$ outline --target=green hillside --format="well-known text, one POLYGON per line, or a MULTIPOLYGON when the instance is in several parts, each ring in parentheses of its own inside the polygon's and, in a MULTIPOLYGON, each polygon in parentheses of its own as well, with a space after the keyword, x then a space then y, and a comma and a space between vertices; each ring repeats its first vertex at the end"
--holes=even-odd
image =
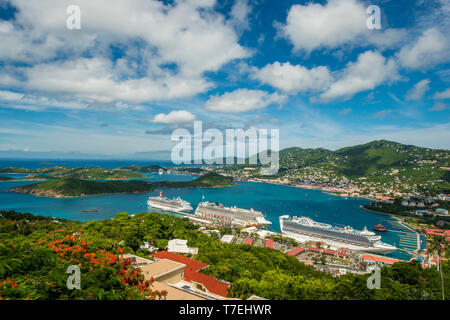
MULTIPOLYGON (((287 179, 292 182, 324 184, 332 186, 341 185, 351 185, 363 188, 363 193, 378 192, 384 193, 394 189, 409 194, 416 192, 435 194, 450 192, 449 174, 450 151, 425 148, 384 140, 377 140, 365 144, 348 147, 333 151, 321 148, 313 149, 304 149, 296 147, 281 150, 279 154, 280 167, 276 175, 270 177, 260 176, 260 170, 249 171, 244 169, 250 165, 234 165, 221 167, 218 171, 233 175, 260 178, 274 178, 287 179)), ((252 167, 261 168, 260 164, 252 167)))
POLYGON ((84 180, 72 178, 65 178, 54 181, 51 181, 23 186, 12 189, 13 192, 29 193, 37 195, 58 197, 59 196, 66 196, 64 197, 91 195, 97 194, 112 193, 135 192, 145 192, 150 191, 154 188, 151 184, 145 181, 113 181, 101 182, 84 180))
POLYGON ((173 181, 165 181, 151 182, 139 180, 125 181, 106 181, 104 182, 92 181, 70 178, 65 178, 57 180, 27 185, 14 188, 10 192, 28 193, 39 196, 58 197, 69 197, 113 193, 133 193, 148 192, 158 188, 205 188, 230 186, 234 185, 231 179, 220 175, 216 173, 208 173, 194 180, 190 181, 177 182, 173 181))

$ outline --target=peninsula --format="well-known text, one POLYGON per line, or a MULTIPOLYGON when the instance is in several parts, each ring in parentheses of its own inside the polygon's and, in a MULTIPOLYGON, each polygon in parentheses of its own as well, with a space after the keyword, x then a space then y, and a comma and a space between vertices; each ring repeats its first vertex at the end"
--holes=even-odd
POLYGON ((71 178, 83 180, 115 180, 138 179, 144 179, 149 177, 146 175, 128 170, 116 169, 111 170, 102 168, 92 168, 80 167, 74 168, 62 166, 57 166, 53 167, 45 167, 37 169, 17 168, 12 167, 0 169, 0 174, 28 174, 24 178, 16 179, 14 180, 54 180, 66 178, 71 178))
POLYGON ((72 178, 64 178, 56 180, 22 186, 11 189, 9 192, 26 193, 41 196, 58 198, 75 197, 80 197, 92 195, 116 193, 142 193, 149 192, 158 188, 208 188, 232 186, 235 185, 231 178, 225 177, 215 173, 207 173, 194 180, 178 182, 172 181, 165 181, 151 182, 139 180, 125 181, 103 181, 105 182, 83 180, 72 178))

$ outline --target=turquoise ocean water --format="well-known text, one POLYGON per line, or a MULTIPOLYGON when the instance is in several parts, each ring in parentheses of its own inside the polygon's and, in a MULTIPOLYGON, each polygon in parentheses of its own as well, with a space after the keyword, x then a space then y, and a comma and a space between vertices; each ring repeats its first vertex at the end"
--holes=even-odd
MULTIPOLYGON (((369 202, 365 199, 347 198, 332 196, 321 191, 303 189, 287 186, 250 182, 239 182, 237 186, 221 188, 195 189, 163 189, 164 195, 170 197, 178 196, 190 202, 194 209, 204 196, 205 200, 219 202, 227 206, 236 206, 244 208, 253 208, 263 212, 272 223, 271 230, 280 232, 278 217, 285 214, 300 216, 307 216, 318 221, 332 224, 349 225, 356 229, 362 229, 365 225, 370 230, 374 225, 381 223, 389 229, 408 233, 407 237, 412 239, 413 233, 397 223, 395 219, 388 216, 362 210, 359 206, 369 202)), ((107 219, 113 217, 116 213, 125 211, 131 214, 156 210, 147 208, 146 201, 149 195, 157 195, 157 192, 141 194, 117 194, 101 195, 77 198, 56 199, 23 194, 4 192, 9 189, 34 182, 20 182, 0 182, 0 210, 15 210, 19 212, 26 212, 38 215, 50 216, 82 221, 107 219), (98 212, 82 213, 88 209, 97 209, 98 212)), ((162 175, 154 174, 148 174, 150 181, 162 180, 185 181, 193 179, 196 176, 167 174, 162 175)), ((403 233, 393 232, 380 233, 383 241, 405 249, 405 242, 400 243, 400 236, 405 237, 403 233)), ((387 256, 404 260, 409 260, 409 256, 399 250, 387 256)), ((0 167, 4 167, 0 160, 0 167)))

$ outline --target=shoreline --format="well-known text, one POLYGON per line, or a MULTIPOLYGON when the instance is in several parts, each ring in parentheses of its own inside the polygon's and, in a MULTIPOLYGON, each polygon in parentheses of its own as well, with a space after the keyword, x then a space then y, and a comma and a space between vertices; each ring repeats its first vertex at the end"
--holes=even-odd
POLYGON ((297 188, 305 190, 313 190, 320 191, 329 195, 342 198, 347 198, 362 199, 370 201, 376 201, 378 200, 365 196, 352 196, 348 195, 346 196, 342 196, 322 187, 316 187, 314 186, 308 187, 304 185, 296 185, 279 183, 266 181, 259 181, 249 180, 245 181, 239 180, 241 178, 233 176, 232 177, 237 181, 246 182, 263 183, 283 186, 297 188))

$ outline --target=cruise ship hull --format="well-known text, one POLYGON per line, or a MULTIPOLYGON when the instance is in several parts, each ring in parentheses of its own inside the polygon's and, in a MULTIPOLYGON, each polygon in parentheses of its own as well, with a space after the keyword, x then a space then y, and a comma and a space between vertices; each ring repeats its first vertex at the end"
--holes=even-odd
POLYGON ((282 234, 295 240, 300 242, 315 241, 320 241, 332 246, 349 249, 355 251, 369 252, 374 253, 387 254, 392 252, 397 249, 394 247, 381 247, 371 246, 367 247, 355 245, 338 241, 332 239, 320 237, 319 236, 307 235, 296 233, 290 231, 282 230, 282 234))
POLYGON ((188 205, 177 207, 170 207, 163 204, 157 203, 156 202, 148 201, 147 204, 150 207, 164 211, 169 212, 178 213, 183 214, 191 212, 193 209, 192 207, 188 205))
POLYGON ((368 232, 366 228, 364 232, 347 229, 336 228, 326 224, 316 222, 309 218, 304 218, 306 217, 292 219, 288 216, 280 216, 280 228, 283 235, 294 239, 300 242, 319 241, 335 247, 346 248, 354 251, 371 252, 373 253, 388 254, 398 249, 394 246, 381 242, 381 237, 372 232, 368 232))
POLYGON ((271 224, 271 222, 266 220, 261 212, 250 209, 251 210, 234 207, 226 207, 216 204, 205 202, 199 204, 195 212, 195 216, 221 224, 229 225, 237 227, 242 228, 253 226, 259 227, 271 224))

